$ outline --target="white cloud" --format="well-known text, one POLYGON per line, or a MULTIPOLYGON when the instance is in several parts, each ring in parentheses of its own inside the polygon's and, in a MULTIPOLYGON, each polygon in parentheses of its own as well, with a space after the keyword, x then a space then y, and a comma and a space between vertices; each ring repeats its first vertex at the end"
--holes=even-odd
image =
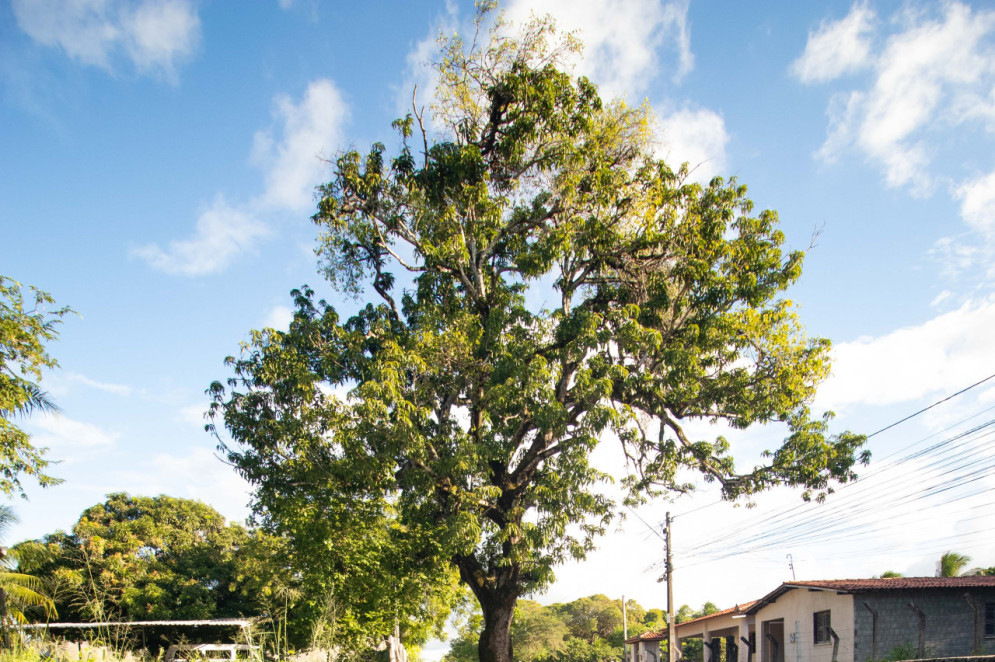
POLYGON ((237 474, 233 468, 223 462, 210 448, 196 447, 183 454, 158 454, 135 469, 116 472, 113 477, 117 490, 143 495, 166 494, 177 497, 199 500, 212 506, 229 520, 242 521, 248 514, 248 504, 251 499, 251 486, 237 474))
POLYGON ((687 16, 688 0, 661 2, 657 0, 620 0, 609 3, 598 0, 512 0, 506 8, 508 18, 520 24, 535 16, 552 15, 562 31, 576 31, 584 46, 584 54, 577 70, 598 84, 604 98, 625 97, 635 99, 644 94, 661 67, 657 53, 667 45, 673 46, 677 60, 671 67, 673 81, 678 82, 694 68, 694 57, 690 47, 690 28, 687 16))
POLYGON ((197 427, 202 428, 207 422, 204 417, 205 413, 208 409, 208 404, 202 403, 182 407, 177 413, 177 418, 181 421, 197 427))
POLYGON ((995 299, 965 303, 960 308, 943 314, 918 326, 903 328, 877 338, 863 338, 853 342, 836 344, 833 349, 833 375, 819 390, 817 409, 832 409, 854 404, 883 405, 918 399, 925 396, 953 392, 984 376, 985 368, 995 365, 995 335, 990 330, 995 327, 995 299))
POLYGON ((684 108, 660 118, 659 145, 659 156, 676 169, 682 162, 688 162, 691 169, 691 178, 702 183, 706 183, 715 176, 722 173, 726 167, 726 146, 729 140, 722 117, 713 111, 705 108, 699 109, 684 108))
POLYGON ((331 80, 321 79, 309 84, 302 100, 295 104, 288 96, 282 95, 275 99, 274 115, 281 126, 278 137, 274 138, 273 131, 260 131, 255 134, 252 155, 252 161, 265 170, 265 190, 261 201, 272 207, 303 211, 313 205, 313 189, 326 178, 329 164, 321 157, 330 158, 340 143, 342 126, 349 115, 349 109, 336 85, 331 80))
POLYGON ((284 330, 288 329, 290 324, 293 319, 294 311, 289 307, 281 305, 276 305, 268 313, 263 323, 264 328, 272 328, 280 330, 284 330))
POLYGON ((57 0, 13 0, 12 7, 19 27, 35 41, 45 46, 61 48, 69 57, 87 65, 113 70, 116 60, 123 57, 129 59, 138 72, 156 74, 174 78, 177 65, 192 56, 200 40, 200 19, 189 0, 72 0, 68 2, 57 0))
MULTIPOLYGON (((829 138, 816 155, 831 162, 844 149, 854 146, 883 170, 886 183, 892 187, 908 187, 913 194, 927 194, 934 184, 934 176, 928 171, 939 143, 931 141, 934 133, 941 133, 968 120, 990 117, 990 91, 995 83, 995 52, 986 41, 995 29, 995 11, 972 11, 969 6, 956 2, 945 3, 938 16, 908 11, 891 23, 900 29, 888 37, 880 54, 874 61, 873 83, 865 90, 837 94, 831 103, 829 138)), ((828 42, 822 45, 823 59, 806 59, 810 49, 814 52, 822 35, 820 30, 812 37, 797 67, 813 80, 828 79, 854 65, 858 61, 825 55, 832 50, 828 42)), ((852 11, 847 34, 866 34, 852 11)), ((855 6, 854 12, 869 11, 855 6)))
POLYGON ((971 227, 989 236, 995 235, 995 172, 963 182, 955 191, 955 197, 961 201, 961 216, 971 227))
POLYGON ((33 441, 36 445, 53 449, 62 452, 84 448, 106 447, 112 445, 118 438, 120 434, 108 432, 95 425, 71 419, 59 414, 47 414, 32 418, 31 422, 32 426, 44 430, 42 434, 36 435, 33 441))
POLYGON ((132 249, 131 254, 144 260, 151 266, 167 273, 189 276, 198 276, 222 271, 240 253, 252 248, 257 240, 268 233, 267 228, 248 212, 229 206, 222 196, 218 196, 210 208, 201 214, 197 221, 194 236, 188 239, 172 241, 165 250, 154 244, 132 249))
POLYGON ((845 18, 832 22, 823 21, 818 29, 809 33, 805 51, 792 65, 792 72, 803 82, 808 83, 828 81, 846 73, 862 69, 870 64, 870 35, 875 17, 874 12, 864 5, 855 4, 845 18))

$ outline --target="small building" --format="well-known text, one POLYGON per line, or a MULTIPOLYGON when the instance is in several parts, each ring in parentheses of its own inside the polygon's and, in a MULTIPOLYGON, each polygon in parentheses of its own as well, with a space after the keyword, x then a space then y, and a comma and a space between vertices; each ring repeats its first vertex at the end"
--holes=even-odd
MULTIPOLYGON (((659 632, 648 631, 625 640, 626 648, 626 662, 660 662, 660 641, 666 641, 668 636, 666 630, 659 632)), ((666 658, 666 651, 664 651, 664 658, 666 658)))
MULTIPOLYGON (((995 575, 943 578, 929 577, 800 581, 785 582, 760 599, 676 625, 675 634, 679 648, 689 639, 702 638, 704 662, 717 662, 720 649, 725 651, 725 662, 866 662, 883 659, 900 647, 916 658, 995 655, 995 575)), ((626 640, 633 650, 628 662, 657 662, 666 658, 666 630, 626 640)))

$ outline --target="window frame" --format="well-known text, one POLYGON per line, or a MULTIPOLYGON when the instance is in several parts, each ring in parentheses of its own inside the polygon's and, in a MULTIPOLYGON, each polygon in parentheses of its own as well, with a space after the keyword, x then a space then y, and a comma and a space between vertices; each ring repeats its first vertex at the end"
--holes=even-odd
POLYGON ((826 645, 832 643, 832 638, 830 634, 831 626, 831 610, 830 609, 819 611, 813 613, 813 645, 826 645), (820 626, 820 617, 824 619, 823 623, 820 626))
POLYGON ((984 633, 984 637, 990 639, 995 638, 995 602, 985 602, 984 621, 984 625, 983 629, 984 633))

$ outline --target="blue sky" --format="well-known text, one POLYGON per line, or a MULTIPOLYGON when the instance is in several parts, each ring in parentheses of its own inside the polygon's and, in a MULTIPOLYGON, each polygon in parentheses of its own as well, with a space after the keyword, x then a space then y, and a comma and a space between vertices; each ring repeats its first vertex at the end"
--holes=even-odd
MULTIPOLYGON (((254 328, 287 324, 291 289, 306 283, 333 297, 315 272, 312 190, 330 173, 324 159, 377 140, 396 145, 389 123, 408 109, 414 83, 428 90, 435 34, 467 29, 473 6, 463 2, 329 3, 286 0, 235 4, 186 0, 12 0, 0 4, 0 273, 47 290, 81 314, 67 321, 52 351, 62 365, 43 382, 62 407, 61 417, 34 417, 26 426, 48 448, 64 484, 13 504, 23 520, 12 540, 70 527, 82 510, 113 491, 201 498, 234 519, 245 517, 246 488, 214 455, 214 441, 201 429, 207 384, 228 375, 222 362, 254 328)), ((588 44, 576 71, 592 76, 605 95, 652 103, 658 114, 659 154, 696 165, 695 177, 735 176, 748 185, 757 207, 778 209, 789 246, 805 249, 819 232, 800 283, 791 293, 811 334, 833 339, 837 362, 816 405, 837 410, 837 425, 868 433, 995 372, 995 148, 995 12, 983 3, 850 2, 803 3, 512 0, 503 6, 512 20, 547 11, 588 44)), ((935 504, 928 513, 895 506, 895 525, 834 545, 798 543, 694 567, 688 551, 686 583, 676 585, 677 602, 723 604, 757 598, 786 577, 788 552, 804 578, 867 576, 889 569, 929 575, 938 550, 954 547, 995 566, 995 522, 984 520, 990 472, 957 504, 935 504)), ((587 563, 565 567, 545 599, 564 600, 599 591, 661 605, 665 595, 651 566, 661 549, 642 523, 631 517, 587 563)), ((688 513, 715 500, 706 485, 699 496, 648 506, 639 514, 655 523, 668 508, 679 514, 675 549, 746 522, 743 511, 725 505, 688 513)), ((995 403, 987 384, 873 440, 869 448, 881 458, 995 403)), ((729 437, 749 462, 776 431, 753 431, 729 437)), ((763 496, 749 516, 795 504, 796 495, 763 496)), ((981 439, 972 448, 981 459, 992 455, 981 439)))

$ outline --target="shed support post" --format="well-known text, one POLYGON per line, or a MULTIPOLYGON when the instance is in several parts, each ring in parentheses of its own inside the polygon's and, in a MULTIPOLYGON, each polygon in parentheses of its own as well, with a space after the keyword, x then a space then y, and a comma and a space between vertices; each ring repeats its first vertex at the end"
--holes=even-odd
POLYGON ((747 662, 752 662, 753 656, 755 652, 755 639, 748 639, 745 637, 741 637, 741 639, 746 646, 747 652, 747 662))
POLYGON ((779 645, 777 639, 768 633, 766 637, 770 644, 771 648, 771 659, 764 662, 779 662, 778 653, 779 645))
POLYGON ((981 641, 981 607, 971 594, 965 592, 963 596, 970 606, 974 614, 973 643, 973 647, 972 654, 980 654, 982 648, 981 641))
POLYGON ((831 626, 830 628, 829 626, 828 631, 830 635, 833 640, 832 662, 838 662, 838 657, 839 643, 840 639, 838 635, 831 626))
POLYGON ((870 612, 872 619, 872 645, 871 660, 878 660, 878 614, 877 610, 871 607, 868 602, 864 601, 863 606, 870 612))
POLYGON ((918 621, 918 645, 917 654, 920 659, 925 658, 925 635, 926 619, 925 615, 915 604, 910 602, 907 606, 916 614, 918 621))

